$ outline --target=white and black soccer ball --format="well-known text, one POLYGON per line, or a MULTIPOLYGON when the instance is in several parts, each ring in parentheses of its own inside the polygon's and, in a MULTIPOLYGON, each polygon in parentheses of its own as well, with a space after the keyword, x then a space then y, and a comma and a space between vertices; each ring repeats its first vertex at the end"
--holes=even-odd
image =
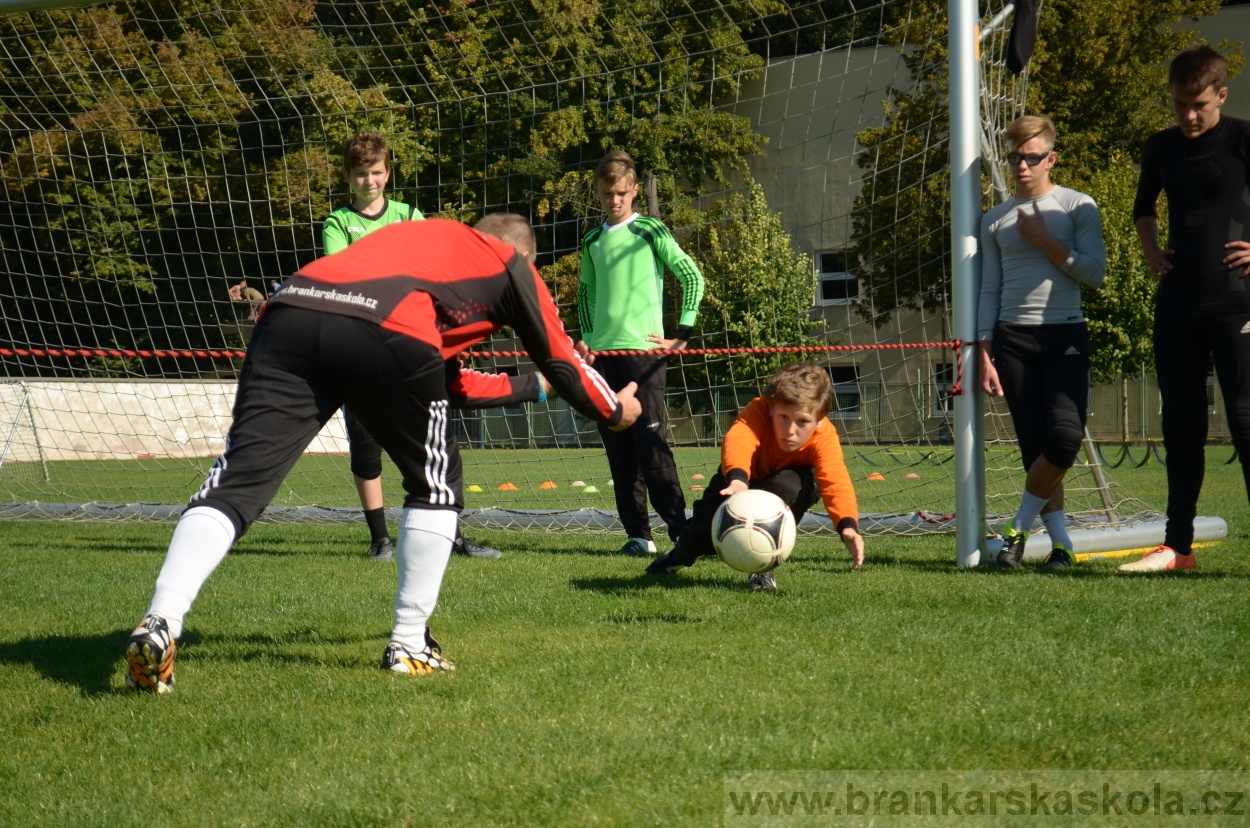
POLYGON ((788 558, 795 544, 796 528, 793 514, 779 496, 763 490, 748 490, 733 495, 721 504, 714 516, 712 526, 713 543, 721 559, 734 569, 747 573, 757 573, 772 570, 788 558))

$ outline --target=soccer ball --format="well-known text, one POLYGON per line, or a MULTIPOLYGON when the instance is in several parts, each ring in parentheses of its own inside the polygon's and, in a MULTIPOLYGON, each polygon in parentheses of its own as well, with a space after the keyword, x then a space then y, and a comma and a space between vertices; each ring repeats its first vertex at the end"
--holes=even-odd
POLYGON ((762 490, 748 490, 733 495, 720 505, 713 519, 713 543, 721 559, 732 568, 748 573, 757 573, 772 570, 789 557, 795 543, 796 529, 793 515, 782 499, 776 495, 762 490))

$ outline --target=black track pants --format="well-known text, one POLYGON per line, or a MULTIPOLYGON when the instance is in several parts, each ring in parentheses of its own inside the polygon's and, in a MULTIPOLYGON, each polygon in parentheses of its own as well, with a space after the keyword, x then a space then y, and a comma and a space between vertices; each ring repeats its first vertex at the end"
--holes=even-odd
POLYGON ((619 433, 600 423, 599 429, 605 448, 614 485, 614 493, 619 517, 628 537, 652 538, 646 495, 667 528, 671 540, 676 540, 686 523, 684 495, 672 452, 665 439, 665 417, 666 357, 640 352, 634 354, 596 357, 594 366, 614 391, 619 391, 630 382, 638 382, 637 398, 641 404, 642 414, 634 425, 619 433))
POLYGON ((200 491, 192 497, 189 506, 211 506, 230 517, 240 537, 274 497, 282 481, 315 436, 340 406, 346 404, 401 470, 407 508, 462 509, 460 460, 449 418, 443 359, 433 346, 355 318, 276 305, 256 328, 241 372, 225 454, 218 457, 200 491))
POLYGON ((1194 520, 1205 471, 1205 447, 1208 430, 1207 375, 1213 361, 1224 399, 1227 417, 1250 494, 1250 390, 1250 312, 1213 315, 1172 314, 1166 308, 1156 307, 1154 350, 1162 407, 1162 425, 1167 458, 1168 499, 1165 544, 1185 555, 1192 550, 1194 520))

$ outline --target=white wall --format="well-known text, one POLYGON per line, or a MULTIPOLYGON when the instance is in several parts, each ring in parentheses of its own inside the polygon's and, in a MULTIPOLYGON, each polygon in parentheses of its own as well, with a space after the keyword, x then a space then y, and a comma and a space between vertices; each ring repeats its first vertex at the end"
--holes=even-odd
MULTIPOLYGON (((0 454, 8 447, 5 462, 38 461, 41 448, 44 460, 62 460, 213 457, 224 451, 236 386, 221 382, 90 382, 45 380, 24 382, 0 381, 0 454)), ((306 451, 310 453, 347 453, 346 429, 338 412, 306 451)))

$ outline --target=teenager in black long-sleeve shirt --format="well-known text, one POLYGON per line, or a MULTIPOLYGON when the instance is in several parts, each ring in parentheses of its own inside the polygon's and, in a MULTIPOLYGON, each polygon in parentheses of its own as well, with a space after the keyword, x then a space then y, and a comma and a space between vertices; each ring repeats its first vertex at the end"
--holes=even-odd
POLYGON ((1151 136, 1144 146, 1134 217, 1147 262, 1159 283, 1155 313, 1154 348, 1162 405, 1164 443, 1167 450, 1168 504, 1164 544, 1135 562, 1119 567, 1124 572, 1142 572, 1194 568, 1193 521, 1204 476, 1207 429, 1206 377, 1213 362, 1225 401, 1229 423, 1250 493, 1250 285, 1246 280, 1250 267, 1250 122, 1220 115, 1227 96, 1225 59, 1213 49, 1202 44, 1183 51, 1171 63, 1169 79, 1177 125, 1151 136), (1170 249, 1160 249, 1155 204, 1161 190, 1167 193, 1170 249))

